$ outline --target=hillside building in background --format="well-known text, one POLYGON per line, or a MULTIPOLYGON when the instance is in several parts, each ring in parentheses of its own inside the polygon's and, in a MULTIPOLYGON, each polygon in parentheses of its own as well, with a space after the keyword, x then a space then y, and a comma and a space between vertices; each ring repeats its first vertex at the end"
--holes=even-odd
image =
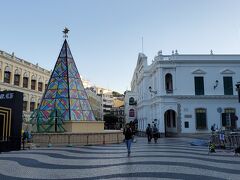
POLYGON ((102 120, 105 114, 110 114, 111 110, 111 109, 113 106, 113 98, 114 100, 112 93, 113 91, 109 89, 104 88, 96 86, 91 87, 94 89, 97 94, 97 95, 101 97, 101 108, 102 120))
POLYGON ((113 97, 113 106, 110 111, 112 112, 110 112, 113 116, 117 117, 116 125, 116 129, 122 129, 124 127, 125 123, 124 105, 124 95, 118 95, 118 97, 113 97))
POLYGON ((86 88, 86 92, 88 96, 89 102, 91 104, 92 110, 97 121, 98 120, 103 120, 102 117, 103 116, 102 113, 102 100, 101 96, 98 96, 95 91, 92 90, 92 88, 86 88))
POLYGON ((161 133, 170 134, 193 133, 205 133, 211 131, 211 126, 215 123, 217 128, 230 129, 235 129, 240 127, 240 121, 236 119, 240 116, 240 111, 237 94, 235 90, 235 85, 240 79, 240 55, 219 55, 211 53, 209 54, 179 54, 177 51, 172 53, 172 55, 163 55, 161 50, 149 66, 146 57, 143 53, 139 54, 136 67, 131 82, 131 92, 126 92, 125 107, 126 118, 129 118, 128 114, 130 113, 128 105, 132 97, 137 102, 136 109, 139 131, 145 131, 148 123, 157 125, 161 133))
POLYGON ((117 107, 112 107, 111 112, 112 115, 116 117, 117 117, 116 125, 115 127, 116 129, 120 129, 124 128, 125 122, 124 109, 124 105, 117 107))

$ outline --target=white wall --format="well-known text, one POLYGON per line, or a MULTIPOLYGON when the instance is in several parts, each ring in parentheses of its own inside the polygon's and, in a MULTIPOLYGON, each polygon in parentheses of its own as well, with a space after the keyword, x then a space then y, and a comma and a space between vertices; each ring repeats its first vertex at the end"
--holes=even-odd
MULTIPOLYGON (((165 132, 164 115, 165 112, 170 109, 174 110, 177 114, 176 120, 181 120, 181 123, 176 122, 177 126, 179 123, 182 134, 183 133, 209 132, 212 124, 215 123, 219 128, 221 125, 219 119, 220 115, 217 111, 217 107, 226 108, 236 108, 236 115, 240 118, 239 110, 240 108, 240 104, 237 99, 237 93, 235 90, 235 86, 236 82, 240 81, 240 55, 176 55, 172 56, 167 56, 167 58, 162 57, 156 58, 151 65, 147 66, 144 60, 145 67, 138 71, 138 69, 141 65, 141 61, 138 58, 138 63, 135 70, 132 81, 132 88, 138 101, 137 108, 137 117, 139 120, 139 129, 145 131, 147 124, 151 124, 154 119, 157 119, 157 123, 161 132, 165 132), (195 109, 200 107, 207 108, 207 130, 196 130, 195 117, 195 109), (195 88, 194 77, 197 76, 204 76, 204 96, 199 97, 195 95, 195 88), (233 96, 224 96, 223 79, 224 76, 231 76, 233 80, 233 96), (165 88, 165 76, 167 73, 171 73, 173 78, 173 94, 167 94, 165 88), (158 94, 150 93, 148 87, 151 86, 153 91, 157 91, 158 94), (184 121, 189 121, 189 128, 184 128, 184 121), (218 80, 218 85, 214 90, 215 81, 218 80), (185 118, 184 115, 191 115, 191 118, 185 118), (180 108, 180 116, 179 112, 178 103, 180 108), (161 59, 171 59, 164 61, 161 59)), ((237 127, 240 128, 240 119, 237 122, 237 127)), ((177 129, 172 128, 168 131, 176 131, 177 129)))

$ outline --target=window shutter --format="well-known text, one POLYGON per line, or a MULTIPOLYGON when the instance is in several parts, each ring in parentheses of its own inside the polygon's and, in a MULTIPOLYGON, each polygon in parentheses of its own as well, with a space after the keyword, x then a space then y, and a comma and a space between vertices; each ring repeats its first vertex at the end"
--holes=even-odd
POLYGON ((227 125, 226 118, 226 113, 222 113, 222 126, 226 126, 227 125))
POLYGON ((195 81, 195 95, 204 95, 204 81, 203 77, 194 77, 195 81))
POLYGON ((233 95, 233 86, 232 77, 223 77, 224 85, 224 95, 233 95))

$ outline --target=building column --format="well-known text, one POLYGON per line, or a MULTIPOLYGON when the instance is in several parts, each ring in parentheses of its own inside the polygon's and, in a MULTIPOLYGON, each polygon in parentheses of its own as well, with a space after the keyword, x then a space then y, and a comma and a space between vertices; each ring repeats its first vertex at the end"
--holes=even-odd
POLYGON ((30 98, 30 94, 28 94, 27 109, 27 112, 30 112, 30 105, 31 99, 30 98))
POLYGON ((35 102, 34 106, 34 109, 37 109, 38 102, 38 98, 36 96, 35 100, 34 104, 35 102))
MULTIPOLYGON (((36 75, 35 90, 36 91, 38 91, 38 75, 36 75)), ((36 103, 37 105, 37 102, 36 103)))
POLYGON ((28 89, 31 89, 31 73, 29 71, 28 84, 28 89))
POLYGON ((15 70, 14 72, 15 66, 12 65, 11 73, 10 80, 10 84, 13 85, 14 85, 14 78, 15 70))
POLYGON ((3 82, 3 69, 0 69, 0 82, 3 82))
POLYGON ((3 66, 2 65, 2 70, 1 74, 2 74, 1 82, 4 82, 4 74, 6 66, 7 65, 3 66))
POLYGON ((22 69, 20 75, 20 81, 19 85, 22 89, 23 85, 23 78, 24 74, 22 69))

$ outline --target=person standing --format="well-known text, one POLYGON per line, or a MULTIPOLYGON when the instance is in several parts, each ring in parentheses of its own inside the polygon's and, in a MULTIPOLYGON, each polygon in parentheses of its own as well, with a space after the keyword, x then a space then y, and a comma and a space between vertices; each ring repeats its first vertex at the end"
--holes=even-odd
POLYGON ((130 156, 131 150, 131 145, 133 136, 133 132, 132 129, 131 129, 129 124, 126 124, 126 126, 123 132, 123 133, 125 136, 125 141, 128 153, 128 156, 130 156))
POLYGON ((154 124, 153 130, 153 134, 154 142, 157 143, 157 141, 159 134, 158 127, 157 129, 156 124, 154 124))
POLYGON ((216 127, 215 122, 211 127, 212 135, 215 133, 216 129, 215 125, 216 127))
POLYGON ((152 129, 149 123, 147 129, 146 127, 146 132, 148 140, 148 143, 150 143, 152 138, 152 129))
POLYGON ((22 139, 23 151, 25 148, 25 143, 27 143, 27 135, 28 137, 27 131, 23 131, 22 135, 22 139))

